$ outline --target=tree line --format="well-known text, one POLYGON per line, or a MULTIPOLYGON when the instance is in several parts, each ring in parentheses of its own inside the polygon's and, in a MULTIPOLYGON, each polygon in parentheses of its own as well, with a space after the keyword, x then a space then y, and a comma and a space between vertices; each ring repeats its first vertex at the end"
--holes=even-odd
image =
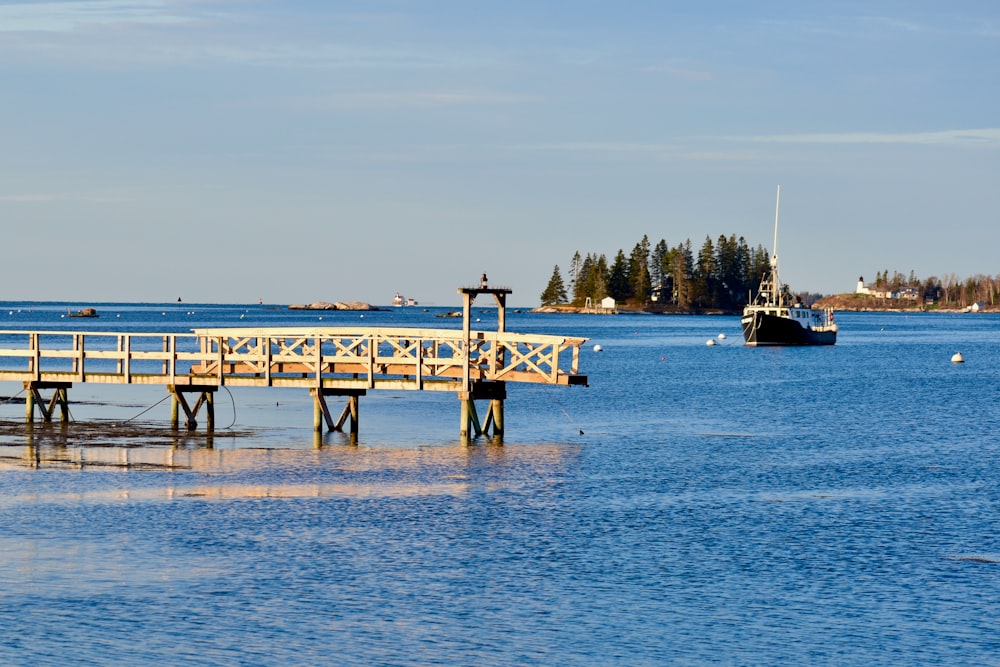
POLYGON ((639 307, 657 306, 679 310, 720 309, 737 310, 747 303, 751 291, 756 289, 762 277, 770 268, 770 254, 761 244, 752 249, 744 238, 721 235, 714 242, 709 235, 696 254, 689 239, 672 247, 662 239, 653 246, 645 234, 628 255, 620 248, 610 263, 605 254, 575 252, 569 264, 568 286, 557 264, 541 298, 542 305, 562 305, 585 306, 588 299, 595 305, 608 296, 614 298, 617 304, 639 307))
POLYGON ((878 290, 906 295, 923 306, 933 305, 943 309, 966 308, 975 303, 982 303, 992 306, 1000 305, 1000 276, 993 276, 978 274, 962 280, 954 273, 943 274, 941 277, 931 276, 925 279, 918 278, 912 270, 907 277, 897 271, 891 273, 887 270, 877 272, 873 286, 878 290))

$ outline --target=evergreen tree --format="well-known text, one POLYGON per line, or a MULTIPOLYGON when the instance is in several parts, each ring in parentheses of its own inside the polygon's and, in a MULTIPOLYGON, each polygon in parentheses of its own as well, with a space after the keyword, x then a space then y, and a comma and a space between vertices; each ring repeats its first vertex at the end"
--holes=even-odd
POLYGON ((576 284, 579 278, 582 265, 582 259, 579 251, 576 251, 573 256, 571 261, 570 270, 571 289, 572 289, 575 297, 576 289, 576 284))
POLYGON ((614 262, 611 268, 608 283, 608 294, 619 303, 623 303, 632 297, 632 293, 629 272, 629 266, 623 251, 619 248, 614 262))
POLYGON ((546 306, 562 304, 568 301, 565 288, 558 265, 556 265, 551 278, 546 288, 541 295, 541 305, 546 306))
POLYGON ((609 295, 609 288, 610 272, 607 261, 606 256, 602 254, 597 258, 595 265, 593 291, 591 295, 594 304, 598 303, 605 297, 609 295))
POLYGON ((692 287, 693 257, 690 240, 683 244, 677 245, 672 254, 671 274, 673 283, 674 302, 679 309, 686 310, 692 306, 692 287))
POLYGON ((669 266, 668 259, 669 249, 665 240, 662 239, 654 246, 650 260, 650 268, 652 293, 656 295, 656 298, 659 303, 664 303, 669 299, 670 293, 667 289, 667 277, 669 273, 669 266))
POLYGON ((573 290, 573 304, 579 307, 585 305, 586 299, 591 295, 594 290, 595 280, 596 260, 589 252, 582 262, 580 268, 577 278, 574 283, 573 290))
POLYGON ((737 254, 735 262, 737 266, 738 276, 737 284, 734 287, 734 294, 736 295, 735 306, 741 306, 747 304, 750 298, 750 291, 755 288, 752 267, 752 251, 748 246, 744 237, 740 237, 737 243, 737 254))
POLYGON ((645 305, 648 301, 652 288, 649 265, 650 247, 648 238, 645 234, 642 239, 634 248, 629 258, 629 278, 631 298, 640 304, 645 305))
POLYGON ((737 261, 737 242, 734 234, 728 238, 724 235, 720 235, 716 244, 715 292, 712 301, 715 306, 727 309, 733 308, 736 301, 736 289, 740 281, 739 274, 739 267, 737 261))
POLYGON ((714 304, 716 285, 716 262, 714 244, 708 235, 699 252, 694 274, 692 300, 694 306, 703 308, 714 304))

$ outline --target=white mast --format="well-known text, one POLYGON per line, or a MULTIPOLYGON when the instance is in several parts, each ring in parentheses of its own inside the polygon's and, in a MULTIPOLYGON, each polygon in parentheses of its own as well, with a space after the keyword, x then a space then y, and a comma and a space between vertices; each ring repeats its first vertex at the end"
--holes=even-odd
POLYGON ((777 252, 778 230, 778 219, 780 204, 780 183, 777 187, 776 209, 775 214, 775 225, 774 234, 773 253, 771 259, 772 266, 776 268, 777 264, 777 252))

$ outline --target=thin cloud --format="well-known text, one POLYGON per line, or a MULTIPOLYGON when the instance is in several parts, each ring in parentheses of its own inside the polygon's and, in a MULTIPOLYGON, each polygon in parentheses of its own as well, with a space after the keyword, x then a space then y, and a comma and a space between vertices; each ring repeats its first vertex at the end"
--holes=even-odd
POLYGON ((170 4, 161 0, 85 0, 74 2, 26 2, 0 5, 0 32, 69 32, 83 26, 98 24, 134 23, 157 24, 187 22, 193 18, 173 12, 170 4))
POLYGON ((563 143, 520 145, 512 148, 517 150, 532 151, 571 152, 601 154, 612 156, 646 156, 656 158, 662 158, 707 161, 730 161, 751 159, 752 155, 744 152, 691 150, 672 144, 617 142, 565 142, 563 143))
POLYGON ((417 92, 380 93, 353 93, 332 95, 316 100, 310 104, 320 107, 344 109, 361 109, 438 108, 479 105, 512 104, 523 103, 527 98, 522 96, 485 92, 479 92, 419 91, 417 92))
POLYGON ((0 194, 0 202, 25 203, 29 204, 59 202, 78 202, 104 204, 115 204, 132 201, 128 197, 109 195, 73 195, 53 193, 24 193, 20 194, 10 194, 6 195, 0 194))
POLYGON ((719 137, 723 140, 735 142, 764 143, 815 144, 903 144, 926 145, 1000 145, 1000 128, 981 128, 983 129, 952 130, 917 133, 881 133, 869 132, 792 134, 737 136, 719 137))
POLYGON ((650 66, 645 68, 646 71, 668 75, 673 78, 688 81, 710 81, 715 78, 712 72, 686 64, 682 61, 670 61, 650 66))

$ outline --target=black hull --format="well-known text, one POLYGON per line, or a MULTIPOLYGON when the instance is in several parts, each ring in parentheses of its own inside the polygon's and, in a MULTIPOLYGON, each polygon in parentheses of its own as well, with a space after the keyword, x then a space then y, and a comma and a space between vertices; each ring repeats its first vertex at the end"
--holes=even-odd
POLYGON ((741 323, 746 344, 752 346, 795 346, 818 345, 835 345, 837 331, 815 331, 804 327, 794 320, 758 312, 746 315, 742 318, 741 323))

